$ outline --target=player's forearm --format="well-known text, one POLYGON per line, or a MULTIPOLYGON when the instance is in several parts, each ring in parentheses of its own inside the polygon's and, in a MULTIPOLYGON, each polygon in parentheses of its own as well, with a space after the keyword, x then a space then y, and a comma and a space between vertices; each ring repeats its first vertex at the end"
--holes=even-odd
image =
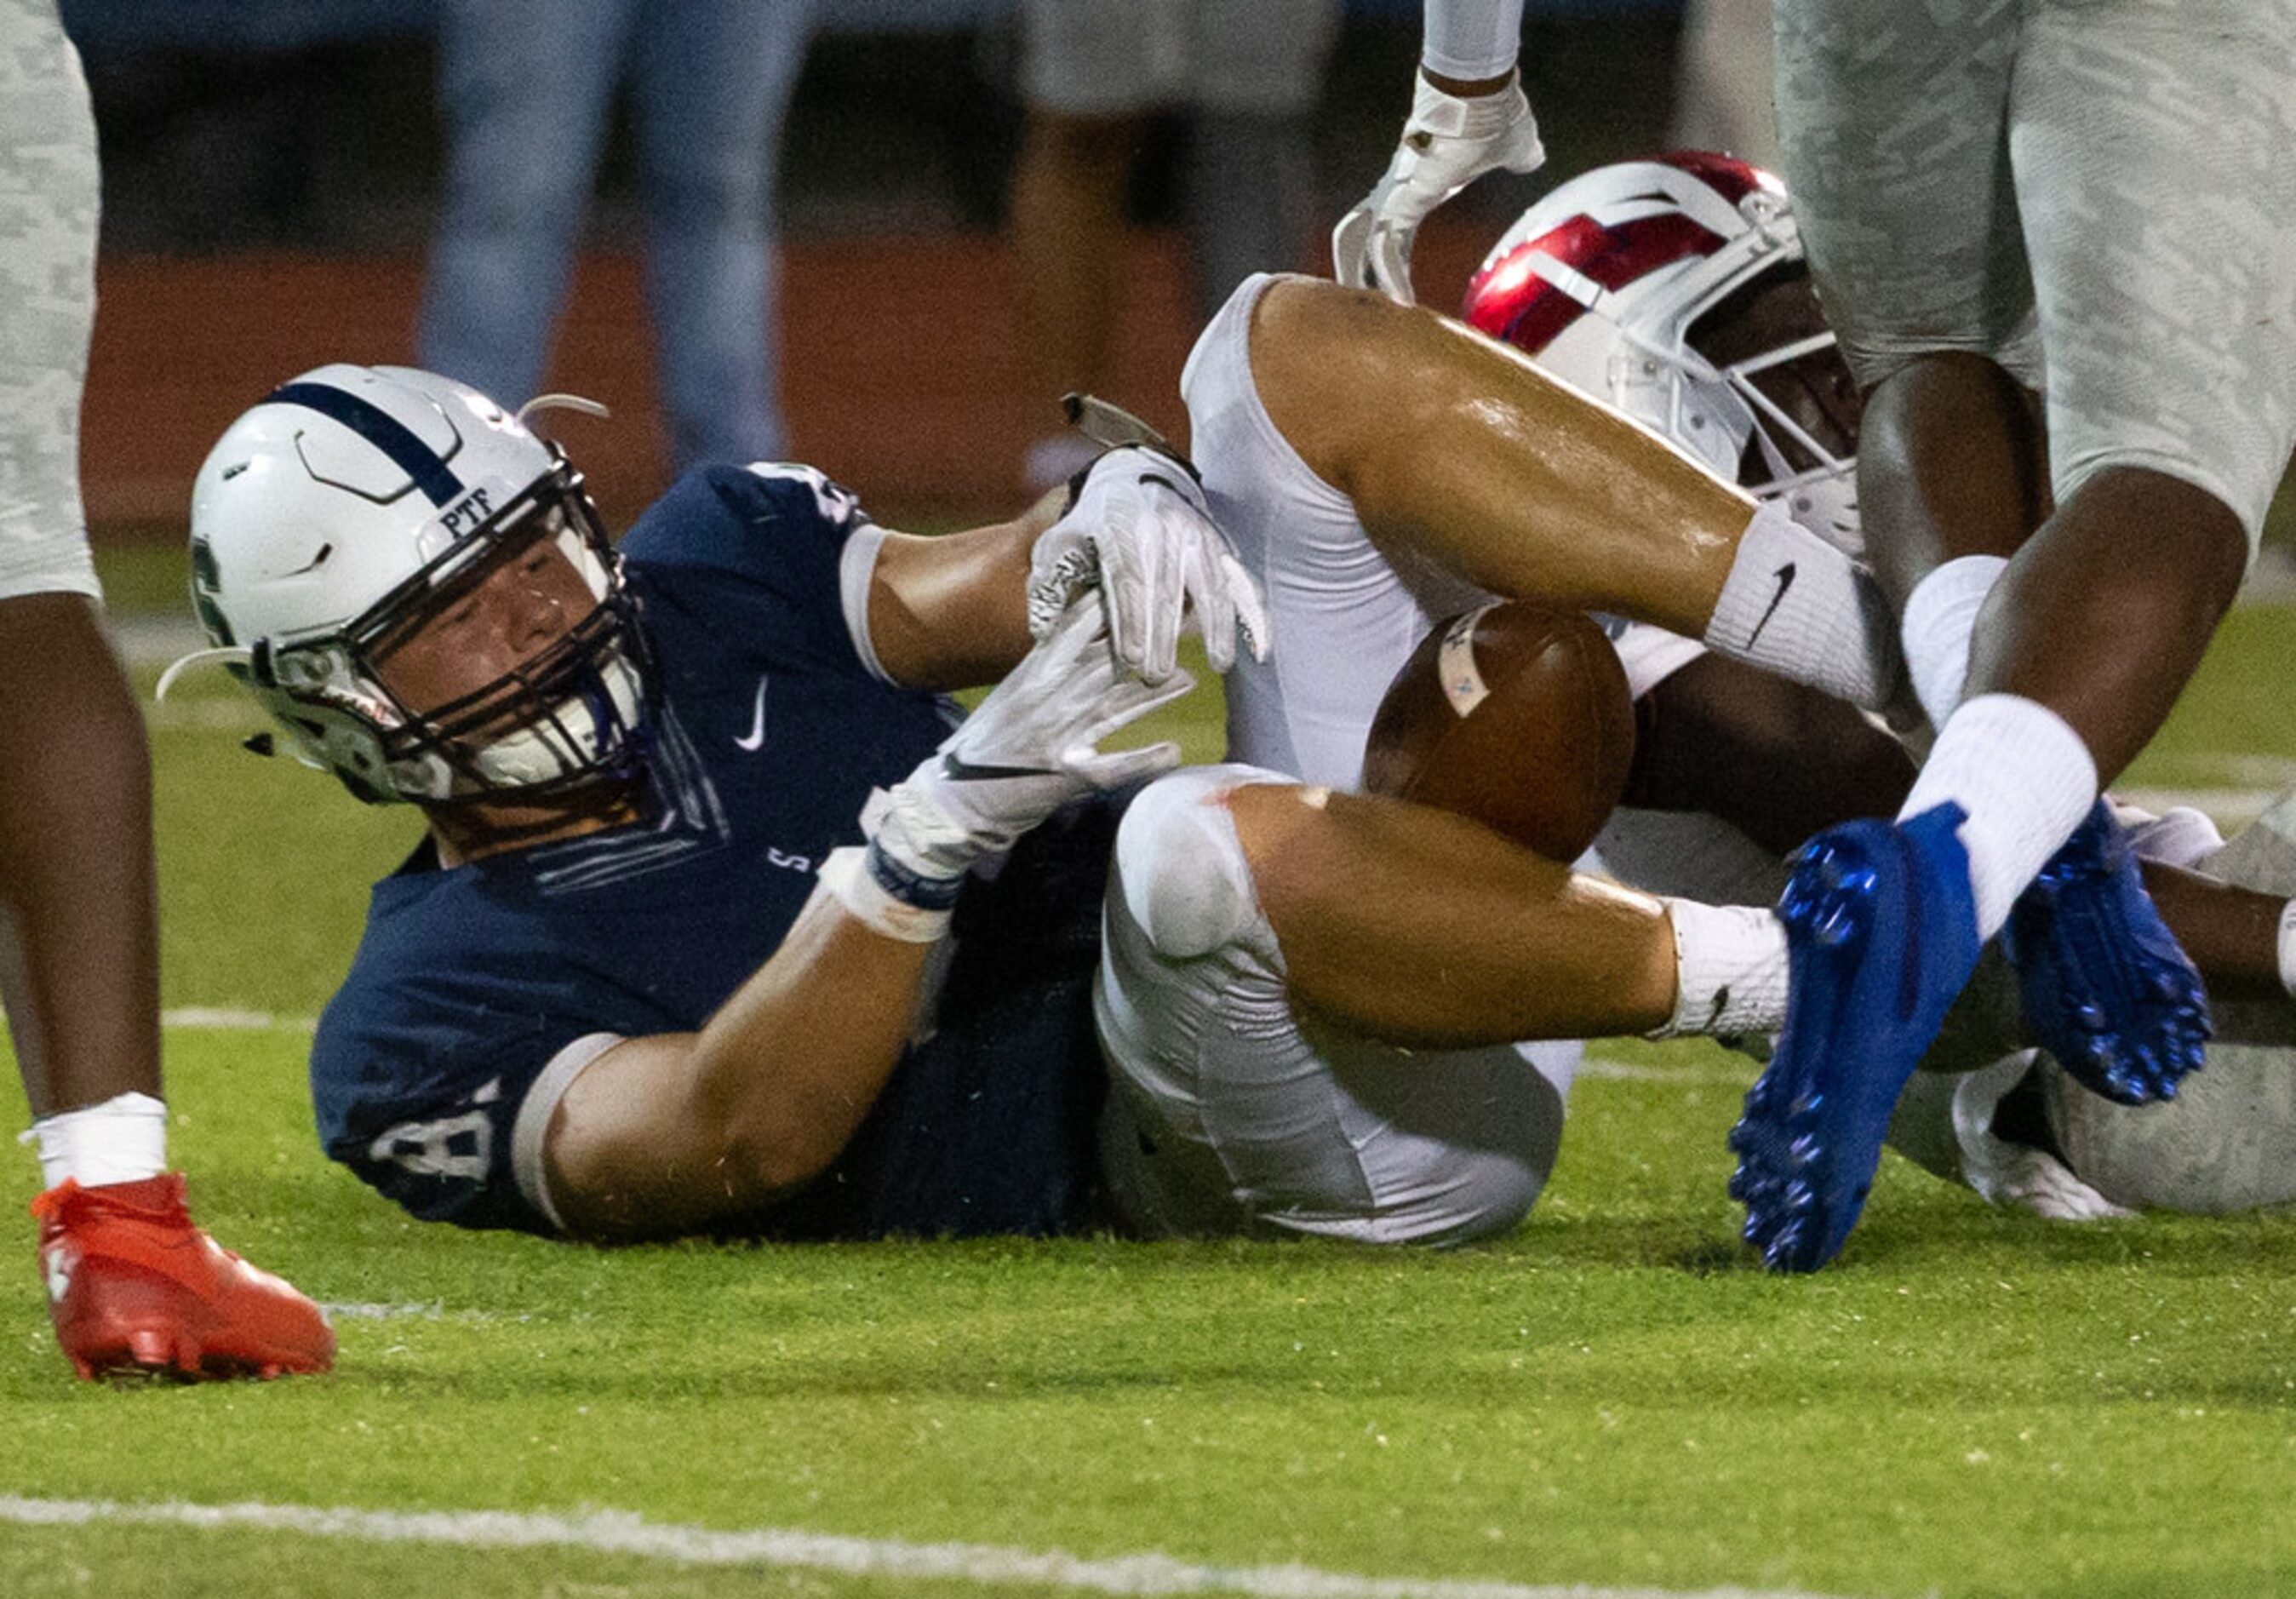
POLYGON ((2145 885, 2172 931, 2201 972, 2212 997, 2241 999, 2285 998, 2279 954, 2280 927, 2287 898, 2240 887, 2196 873, 2150 860, 2141 863, 2145 885))
POLYGON ((1057 490, 1013 521, 937 537, 889 533, 879 555, 869 603, 870 636, 880 662, 896 681, 913 687, 949 690, 996 682, 1025 655, 1032 644, 1026 609, 1030 554, 1037 538, 1058 520, 1064 496, 1057 490))
POLYGON ((693 1043, 698 1116, 718 1129, 727 1166, 758 1199, 809 1181, 834 1160, 865 1118, 900 1057, 921 1003, 931 945, 889 938, 865 926, 825 889, 817 889, 775 954, 712 1017, 693 1043))

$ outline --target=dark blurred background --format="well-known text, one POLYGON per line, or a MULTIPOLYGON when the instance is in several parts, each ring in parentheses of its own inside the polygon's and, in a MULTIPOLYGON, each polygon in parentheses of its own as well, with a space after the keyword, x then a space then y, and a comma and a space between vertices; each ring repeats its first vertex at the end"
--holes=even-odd
MULTIPOLYGON (((444 154, 427 0, 63 0, 95 97, 105 171, 104 261, 85 444, 89 508, 100 538, 176 536, 192 471, 219 429, 275 381, 324 359, 407 360, 444 154)), ((783 258, 782 382, 792 455, 829 469, 892 519, 1009 510, 1016 454, 1050 414, 1051 397, 1023 394, 1001 206, 1018 139, 1013 18, 997 0, 824 0, 789 121, 781 170, 783 258)), ((1539 175, 1491 177, 1430 224, 1419 251, 1422 299, 1450 305, 1483 248, 1540 190, 1589 165, 1664 147, 1680 15, 1666 0, 1531 0, 1522 62, 1552 160, 1539 175)), ((636 284, 642 232, 626 113, 609 143, 551 380, 611 404, 617 420, 561 424, 611 511, 627 514, 660 488, 664 470, 648 324, 636 284)), ((1179 423, 1176 381, 1195 322, 1173 221, 1172 153, 1186 129, 1169 120, 1152 127, 1136 174, 1113 395, 1169 427, 1179 423)), ((1324 226, 1365 191, 1382 168, 1407 105, 1419 37, 1418 0, 1350 0, 1314 125, 1324 226)), ((1310 242, 1296 266, 1319 266, 1310 242)))

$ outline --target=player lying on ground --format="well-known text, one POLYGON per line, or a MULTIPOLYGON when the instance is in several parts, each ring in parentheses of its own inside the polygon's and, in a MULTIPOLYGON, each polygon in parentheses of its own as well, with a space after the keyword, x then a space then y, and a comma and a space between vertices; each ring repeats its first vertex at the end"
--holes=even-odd
POLYGON ((1171 764, 1169 746, 1102 757, 1097 740, 1190 686, 1171 667, 1183 607, 1201 618, 1216 663, 1251 630, 1255 602, 1182 472, 1163 456, 1119 450, 1095 466, 1065 518, 1051 500, 1015 521, 931 540, 882 530, 810 468, 709 466, 686 474, 611 552, 578 474, 520 422, 466 387, 409 369, 331 366, 281 388, 228 430, 198 475, 193 516, 195 599, 216 650, 279 719, 296 750, 367 800, 419 803, 430 829, 407 864, 376 887, 365 939, 315 1039, 311 1078, 327 1152, 421 1218, 613 1239, 742 1226, 802 1235, 1054 1230, 1076 1223, 1088 1184, 1080 1143, 1099 1090, 1086 996, 1111 816, 1087 804, 1022 840, 1069 800, 1171 764), (1005 679, 962 728, 942 690, 1005 679), (1012 852, 995 882, 966 885, 969 866, 1012 852))
MULTIPOLYGON (((977 1143, 1023 1113, 1060 1127, 1068 1078, 1013 1065, 1021 1111, 965 1078, 1025 1062, 1063 1058, 1022 1043, 1012 1006, 1082 1037, 1076 1013, 1021 979, 1083 991, 1091 939, 999 955, 1028 920, 1005 914, 997 938, 963 940, 943 1004, 914 1057, 939 1049, 964 1068, 897 1076, 880 1096, 914 1007, 904 997, 870 1029, 843 1029, 849 1059, 808 1084, 794 1068, 753 1069, 760 1037, 808 1048, 844 998, 784 985, 784 968, 843 950, 864 929, 932 933, 968 860, 1002 849, 1015 824, 985 822, 945 841, 898 809, 877 829, 879 872, 857 875, 854 819, 871 786, 898 779, 946 730, 933 690, 1012 665, 1027 636, 1023 577, 1033 562, 1054 586, 1091 576, 1084 534, 1107 519, 1106 506, 1158 505, 1167 541, 1124 561, 1124 545, 1103 545, 1126 657, 1157 675, 1169 665, 1180 601, 1210 606, 1216 640, 1239 601, 1170 463, 1136 450, 1095 469, 1074 520, 1046 537, 1046 514, 965 539, 924 543, 883 534, 802 469, 725 471, 681 482, 624 545, 644 620, 620 599, 573 483, 486 403, 430 380, 332 370, 288 388, 241 422, 202 471, 193 512, 201 606, 219 646, 232 652, 304 752, 372 798, 414 798, 428 805, 433 840, 378 890, 364 948, 315 1048, 315 1087, 329 1150, 421 1214, 609 1235, 748 1218, 841 1151, 851 1168, 815 1185, 783 1219, 827 1214, 822 1227, 922 1230, 1056 1226, 1073 1166, 1012 1191, 1063 1197, 1004 1210, 898 1203, 938 1168, 978 1177, 977 1143), (463 595, 529 609, 565 636, 537 627, 467 659, 452 653, 463 595), (1144 609, 1124 600, 1147 578, 1173 601, 1144 609), (835 891, 799 918, 824 860, 835 891)), ((1347 456, 1357 498, 1494 586, 1609 605, 1878 701, 1897 680, 1861 626, 1859 573, 1780 506, 1763 507, 1610 412, 1437 319, 1349 292, 1287 284, 1282 305, 1295 384, 1318 370, 1353 419, 1313 447, 1347 456)), ((882 956, 906 984, 923 980, 918 951, 882 956)), ((1060 797, 1024 784, 1032 820, 1060 797)), ((1008 698, 980 739, 1013 734, 1008 698)), ((1033 871, 1008 873, 997 892, 1023 896, 1033 871)), ((910 794, 961 802, 921 774, 910 794)))
MULTIPOLYGON (((1249 1227, 1385 1240, 1467 1237, 1510 1226, 1534 1198, 1554 1154, 1574 1051, 1505 1048, 1504 1039, 1668 1030, 1763 1031, 1779 1024, 1787 981, 1784 937, 1774 916, 1652 899, 1572 875, 1445 818, 1319 790, 1357 786, 1374 707, 1401 660, 1445 610, 1487 597, 1447 575, 1435 541, 1378 539, 1339 487, 1353 459, 1316 453, 1324 420, 1275 317, 1293 283, 1250 285, 1198 345, 1187 377, 1198 455, 1215 508, 1268 594, 1281 649, 1230 679, 1231 754, 1254 766, 1174 776, 1150 789, 1123 824, 1101 998, 1102 1028, 1118 1090, 1103 1133, 1113 1196, 1130 1223, 1151 1230, 1249 1227)), ((1837 539, 1855 543, 1856 398, 1816 316, 1784 195, 1737 162, 1673 157, 1589 174, 1539 202, 1495 252, 1470 301, 1476 320, 1760 489, 1837 539)), ((1815 828, 1901 800, 1914 769, 1898 745, 1839 704, 1647 627, 1625 628, 1619 644, 1645 714, 1631 800, 1729 821, 1624 810, 1600 844, 1608 864, 1643 886, 1720 902, 1774 898, 1784 849, 1815 828)), ((2274 975, 2278 901, 2191 903, 2191 924, 2216 931, 2217 973, 2274 975)), ((1434 429, 1411 441, 1439 463, 1446 436, 1434 429)))

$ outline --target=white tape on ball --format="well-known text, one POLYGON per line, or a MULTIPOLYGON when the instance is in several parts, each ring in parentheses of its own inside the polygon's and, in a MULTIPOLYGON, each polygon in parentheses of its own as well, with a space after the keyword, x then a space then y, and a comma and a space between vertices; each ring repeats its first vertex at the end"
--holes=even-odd
POLYGON ((1493 602, 1457 618, 1446 634, 1439 649, 1438 669, 1442 689, 1453 710, 1461 718, 1466 718, 1488 697, 1489 690, 1478 667, 1473 642, 1481 619, 1502 602, 1493 602))

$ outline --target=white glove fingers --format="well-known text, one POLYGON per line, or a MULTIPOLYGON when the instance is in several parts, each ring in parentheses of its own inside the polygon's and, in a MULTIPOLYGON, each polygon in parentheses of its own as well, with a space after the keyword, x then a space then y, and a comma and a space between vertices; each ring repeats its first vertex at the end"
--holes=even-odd
POLYGON ((1256 662, 1267 660, 1272 639, 1267 609, 1258 584, 1241 561, 1223 549, 1218 559, 1226 576, 1226 586, 1234 618, 1234 626, 1241 633, 1242 644, 1256 662))
POLYGON ((1177 742, 1167 741, 1138 748, 1095 755, 1071 767, 1078 776, 1101 789, 1113 788, 1137 780, 1152 777, 1175 769, 1181 764, 1181 750, 1177 742))
POLYGON ((1103 590, 1108 598, 1111 646, 1119 662, 1137 671, 1148 653, 1153 613, 1162 586, 1155 566, 1160 554, 1137 493, 1128 493, 1120 502, 1111 500, 1107 525, 1097 535, 1103 567, 1103 590))
POLYGON ((1223 676, 1232 669, 1235 661, 1236 608, 1232 590, 1234 565, 1210 530, 1190 551, 1190 592, 1210 666, 1223 676))
POLYGON ((1095 696, 1088 713, 1091 719, 1078 731, 1062 757, 1063 766, 1091 758, 1100 743, 1111 734, 1187 695, 1197 685, 1193 673, 1178 668, 1165 681, 1152 685, 1136 678, 1122 679, 1105 693, 1095 696))
POLYGON ((1415 305, 1415 291, 1411 278, 1410 261, 1419 215, 1407 219, 1398 217, 1385 217, 1374 224, 1371 239, 1372 270, 1376 280, 1374 286, 1393 301, 1405 306, 1415 305))
POLYGON ((1177 667, 1178 631, 1190 584, 1185 552, 1173 549, 1175 534, 1183 530, 1174 519, 1190 513, 1168 503, 1145 512, 1148 534, 1139 547, 1146 600, 1141 609, 1137 653, 1126 661, 1149 683, 1160 684, 1170 677, 1177 667))

